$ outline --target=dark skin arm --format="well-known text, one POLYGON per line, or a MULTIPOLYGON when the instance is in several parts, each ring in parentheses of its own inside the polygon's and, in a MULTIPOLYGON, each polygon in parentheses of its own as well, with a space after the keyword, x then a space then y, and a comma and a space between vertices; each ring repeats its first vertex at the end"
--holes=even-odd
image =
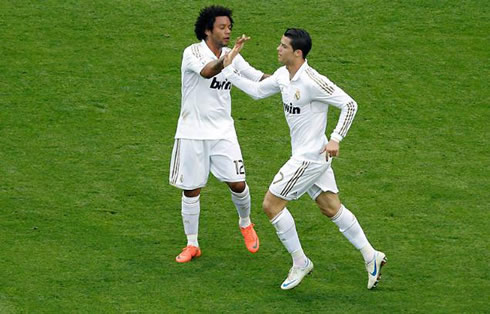
MULTIPOLYGON (((223 63, 225 56, 223 56, 217 60, 210 62, 201 70, 200 75, 205 78, 210 78, 220 73, 223 68, 224 68, 223 63)), ((270 76, 270 74, 265 74, 261 77, 260 81, 270 76)))
MULTIPOLYGON (((205 78, 210 78, 220 73, 223 69, 225 67, 224 62, 226 57, 229 65, 233 59, 238 53, 242 47, 244 42, 250 39, 250 37, 246 37, 245 35, 241 35, 243 36, 238 38, 233 51, 231 51, 233 57, 227 57, 229 53, 225 55, 214 61, 210 62, 201 70, 200 75, 205 78)), ((260 80, 264 80, 266 78, 270 76, 270 74, 264 74, 260 80)))
POLYGON ((223 64, 224 59, 225 55, 216 60, 210 62, 201 70, 200 75, 205 78, 211 78, 216 75, 219 74, 224 67, 223 64))

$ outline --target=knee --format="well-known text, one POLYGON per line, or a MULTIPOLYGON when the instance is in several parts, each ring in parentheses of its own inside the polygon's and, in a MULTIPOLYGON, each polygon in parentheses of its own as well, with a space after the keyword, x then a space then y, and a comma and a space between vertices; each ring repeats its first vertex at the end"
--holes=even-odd
POLYGON ((266 198, 263 202, 262 205, 263 210, 269 219, 271 219, 276 216, 279 211, 281 211, 274 207, 272 202, 266 198))
POLYGON ((331 193, 323 193, 317 198, 316 202, 322 213, 324 215, 330 218, 334 217, 340 209, 341 205, 340 198, 339 200, 338 195, 331 193))
POLYGON ((288 201, 279 198, 275 196, 268 191, 265 196, 262 205, 263 210, 270 220, 272 219, 283 210, 286 206, 288 202, 288 201))
POLYGON ((336 215, 340 208, 340 206, 333 206, 333 204, 327 204, 329 205, 320 207, 322 214, 330 218, 334 217, 336 215))
POLYGON ((263 211, 267 214, 269 212, 270 212, 271 205, 269 201, 266 199, 264 199, 262 205, 262 207, 263 211))
POLYGON ((198 189, 190 190, 184 190, 183 193, 186 197, 196 197, 200 195, 200 190, 201 190, 199 187, 198 189))
POLYGON ((246 187, 246 185, 245 181, 241 181, 243 182, 236 182, 228 183, 229 187, 232 191, 236 193, 240 193, 244 191, 246 187))
POLYGON ((331 218, 337 214, 339 210, 342 205, 338 199, 339 198, 333 198, 333 197, 324 202, 318 203, 318 207, 319 207, 323 215, 328 216, 326 217, 331 218))

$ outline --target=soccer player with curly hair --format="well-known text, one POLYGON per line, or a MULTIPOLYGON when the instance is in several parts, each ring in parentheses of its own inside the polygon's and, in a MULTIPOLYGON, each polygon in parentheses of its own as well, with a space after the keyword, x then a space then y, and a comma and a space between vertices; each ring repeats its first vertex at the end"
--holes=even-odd
MULTIPOLYGON (((181 211, 185 233, 187 237, 187 245, 175 259, 182 264, 202 255, 198 240, 198 231, 200 211, 200 199, 201 189, 205 187, 210 172, 219 180, 227 184, 231 193, 231 198, 238 212, 239 218, 239 228, 243 236, 246 247, 252 254, 259 250, 259 240, 250 217, 251 207, 250 193, 245 178, 245 168, 231 113, 231 97, 230 92, 232 85, 222 74, 224 56, 231 50, 226 47, 229 43, 233 25, 232 10, 221 6, 210 6, 202 9, 195 23, 195 35, 200 42, 191 45, 184 50, 181 69, 182 91, 181 108, 171 160, 169 179, 170 184, 182 190, 181 211)), ((233 62, 234 66, 245 77, 253 81, 259 81, 268 76, 252 67, 238 54, 233 62)))

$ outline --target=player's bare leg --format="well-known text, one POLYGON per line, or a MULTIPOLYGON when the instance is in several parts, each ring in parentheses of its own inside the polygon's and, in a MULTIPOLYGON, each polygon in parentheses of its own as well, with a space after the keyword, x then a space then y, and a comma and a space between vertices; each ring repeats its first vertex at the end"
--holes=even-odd
POLYGON ((234 204, 237 210, 239 217, 239 224, 240 230, 244 238, 244 241, 247 248, 251 253, 256 253, 259 249, 259 239, 254 229, 254 225, 251 221, 250 215, 251 213, 251 199, 248 186, 244 180, 240 182, 227 182, 231 192, 231 197, 234 204))
POLYGON ((200 208, 200 203, 199 199, 200 195, 200 188, 196 189, 190 190, 184 190, 182 194, 182 216, 184 229, 187 239, 187 245, 180 254, 176 257, 176 261, 180 263, 190 262, 192 259, 201 255, 201 251, 198 242, 198 231, 200 208))
POLYGON ((386 258, 384 253, 375 250, 369 242, 356 218, 354 214, 347 209, 341 202, 337 194, 330 192, 323 192, 317 197, 316 202, 323 214, 331 219, 338 227, 343 234, 361 253, 364 259, 368 273, 368 289, 374 288, 379 280, 381 267, 386 263, 386 258))
POLYGON ((280 198, 267 191, 266 195, 263 202, 263 209, 273 225, 280 240, 291 255, 293 260, 293 265, 290 270, 286 279, 281 285, 281 289, 288 290, 293 288, 300 284, 304 277, 313 271, 313 263, 307 258, 302 249, 296 229, 294 220, 291 214, 286 207, 288 201, 280 198))

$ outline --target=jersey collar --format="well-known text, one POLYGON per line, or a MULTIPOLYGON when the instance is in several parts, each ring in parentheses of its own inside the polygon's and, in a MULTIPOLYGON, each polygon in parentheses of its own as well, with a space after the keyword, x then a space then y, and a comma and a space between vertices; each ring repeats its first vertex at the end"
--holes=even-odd
POLYGON ((291 81, 296 81, 305 70, 308 66, 308 63, 306 58, 305 61, 303 64, 298 70, 295 74, 293 78, 292 77, 291 81))
MULTIPOLYGON (((200 44, 202 45, 206 52, 208 54, 214 58, 212 59, 219 59, 216 56, 210 49, 206 43, 204 39, 203 39, 200 44)), ((220 56, 220 57, 224 55, 225 51, 225 50, 223 47, 220 56)))

